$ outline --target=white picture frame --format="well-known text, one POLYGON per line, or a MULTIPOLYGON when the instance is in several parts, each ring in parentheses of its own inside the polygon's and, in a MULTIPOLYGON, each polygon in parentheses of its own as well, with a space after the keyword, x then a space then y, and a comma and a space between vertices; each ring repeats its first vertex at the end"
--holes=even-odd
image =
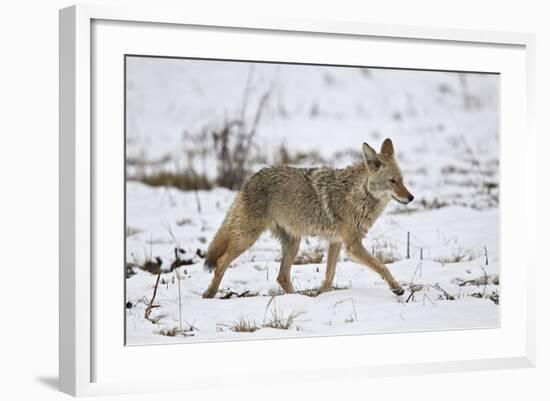
MULTIPOLYGON (((257 384, 272 384, 280 380, 322 380, 343 377, 361 379, 366 377, 535 366, 534 281, 528 278, 534 273, 534 254, 505 246, 513 242, 528 249, 534 246, 535 209, 525 201, 535 193, 535 135, 531 127, 534 97, 534 35, 522 33, 492 32, 407 26, 380 25, 358 22, 301 20, 247 17, 236 18, 194 14, 186 11, 151 8, 115 8, 107 6, 79 5, 60 10, 60 363, 60 390, 71 395, 85 395, 246 385, 251 379, 257 384), (502 204, 502 226, 514 226, 519 233, 505 233, 501 246, 509 263, 503 257, 503 313, 514 313, 504 316, 502 326, 494 331, 465 331, 445 333, 417 333, 290 340, 266 340, 228 344, 193 344, 124 348, 115 317, 106 318, 101 306, 97 306, 97 290, 114 299, 123 282, 107 285, 108 276, 94 272, 98 259, 96 238, 105 227, 99 194, 106 191, 96 179, 97 169, 115 167, 118 147, 111 147, 110 155, 106 155, 107 143, 96 143, 93 133, 101 113, 92 100, 101 89, 91 85, 101 67, 95 58, 108 37, 114 51, 122 51, 116 46, 136 38, 146 28, 155 27, 148 34, 149 42, 143 37, 139 46, 157 46, 155 40, 174 33, 165 30, 190 27, 216 31, 217 35, 222 31, 252 35, 260 33, 276 44, 278 34, 358 40, 368 38, 412 46, 426 45, 426 59, 414 65, 420 68, 452 68, 454 60, 442 60, 436 66, 428 55, 450 46, 457 52, 490 47, 507 54, 502 59, 494 58, 495 71, 501 72, 498 62, 508 70, 502 93, 502 204), (314 359, 315 351, 320 344, 330 350, 358 347, 369 349, 366 343, 377 342, 372 347, 381 348, 388 338, 392 341, 418 341, 418 345, 441 344, 451 338, 467 343, 479 337, 480 348, 465 354, 459 349, 454 354, 425 357, 421 349, 409 351, 406 356, 396 348, 396 355, 377 355, 372 351, 368 360, 358 352, 328 353, 328 359, 314 359), (131 374, 125 374, 122 366, 154 360, 167 360, 184 354, 197 362, 195 367, 178 376, 160 373, 146 382, 131 374), (230 355, 246 352, 253 356, 263 354, 272 362, 270 367, 233 366, 231 372, 204 362, 202 356, 221 352, 230 355), (299 350, 311 358, 308 363, 293 362, 291 367, 275 360, 284 348, 299 350), (525 190, 514 193, 505 185, 508 180, 523 181, 525 190), (97 32, 97 41, 93 41, 94 25, 104 21, 107 29, 97 32), (515 294, 505 293, 505 285, 513 281, 518 289, 515 294), (523 145, 514 151, 512 144, 514 135, 521 136, 523 145), (518 97, 513 99, 509 88, 517 89, 518 97), (132 35, 122 35, 119 31, 133 29, 132 35), (107 156, 98 164, 98 152, 107 156), (509 158, 515 153, 514 170, 509 158), (490 349, 482 348, 485 343, 495 345, 490 349), (112 28, 116 22, 130 24, 112 28), (520 264, 522 270, 507 267, 520 264), (105 328, 114 327, 112 335, 105 328)), ((461 62, 470 64, 470 70, 484 63, 470 56, 461 62)), ((119 324, 123 326, 123 315, 115 305, 119 324)), ((383 64, 399 63, 400 54, 391 59, 383 64)), ((113 103, 119 114, 121 105, 114 98, 113 103)), ((169 51, 170 42, 159 53, 169 51)), ((122 93, 123 87, 114 87, 122 93)))

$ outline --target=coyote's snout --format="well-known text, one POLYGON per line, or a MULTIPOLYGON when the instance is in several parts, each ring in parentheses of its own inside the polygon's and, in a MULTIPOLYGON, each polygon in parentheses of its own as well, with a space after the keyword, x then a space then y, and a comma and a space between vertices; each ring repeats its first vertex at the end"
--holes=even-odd
POLYGON ((293 292, 290 276, 290 269, 297 254, 302 236, 319 236, 329 241, 326 276, 320 292, 330 290, 334 277, 336 264, 343 244, 349 254, 354 260, 371 268, 380 274, 395 294, 402 295, 404 291, 385 265, 372 256, 363 246, 361 241, 392 199, 404 204, 411 202, 415 198, 404 185, 402 175, 394 156, 392 140, 386 138, 379 153, 363 142, 362 150, 364 161, 343 169, 324 168, 297 168, 282 166, 264 168, 249 178, 238 193, 221 226, 208 248, 205 267, 214 270, 214 278, 202 297, 213 298, 217 292, 224 274, 230 263, 255 242, 262 232, 268 229, 279 239, 282 247, 282 258, 277 280, 286 293, 293 292))

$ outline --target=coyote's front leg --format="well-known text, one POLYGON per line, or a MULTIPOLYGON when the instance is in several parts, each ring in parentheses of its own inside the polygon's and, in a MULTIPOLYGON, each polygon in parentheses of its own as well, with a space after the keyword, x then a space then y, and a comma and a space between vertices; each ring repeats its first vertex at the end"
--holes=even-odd
POLYGON ((392 275, 388 268, 369 253, 363 246, 360 239, 356 238, 347 242, 346 245, 347 250, 350 256, 358 262, 366 265, 378 273, 388 284, 393 292, 397 295, 401 295, 405 292, 397 281, 392 275))

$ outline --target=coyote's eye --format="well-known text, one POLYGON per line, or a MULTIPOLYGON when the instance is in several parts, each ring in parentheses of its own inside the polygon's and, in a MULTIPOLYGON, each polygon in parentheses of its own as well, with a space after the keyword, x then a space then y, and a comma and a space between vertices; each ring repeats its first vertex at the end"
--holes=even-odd
POLYGON ((392 184, 397 184, 397 181, 394 179, 389 179, 388 182, 390 182, 392 184))

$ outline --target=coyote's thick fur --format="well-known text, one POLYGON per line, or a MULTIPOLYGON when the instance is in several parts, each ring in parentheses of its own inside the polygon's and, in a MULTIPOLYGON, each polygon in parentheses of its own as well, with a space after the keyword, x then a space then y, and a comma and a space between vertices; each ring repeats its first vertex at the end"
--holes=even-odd
POLYGON ((403 204, 411 202, 414 197, 404 185, 401 172, 395 159, 392 141, 387 138, 383 143, 379 154, 365 142, 362 147, 364 161, 342 169, 326 168, 296 168, 285 166, 270 167, 262 169, 247 180, 237 195, 222 224, 208 248, 205 267, 214 270, 214 276, 208 289, 204 292, 203 297, 212 299, 216 294, 228 265, 243 252, 253 245, 260 235, 268 229, 278 238, 282 246, 282 259, 277 280, 287 294, 293 292, 290 276, 290 269, 297 254, 302 236, 319 236, 329 241, 326 276, 321 292, 331 289, 337 262, 342 244, 354 260, 371 268, 380 274, 395 294, 401 295, 404 291, 385 265, 372 256, 364 247, 361 241, 392 198, 403 204))

